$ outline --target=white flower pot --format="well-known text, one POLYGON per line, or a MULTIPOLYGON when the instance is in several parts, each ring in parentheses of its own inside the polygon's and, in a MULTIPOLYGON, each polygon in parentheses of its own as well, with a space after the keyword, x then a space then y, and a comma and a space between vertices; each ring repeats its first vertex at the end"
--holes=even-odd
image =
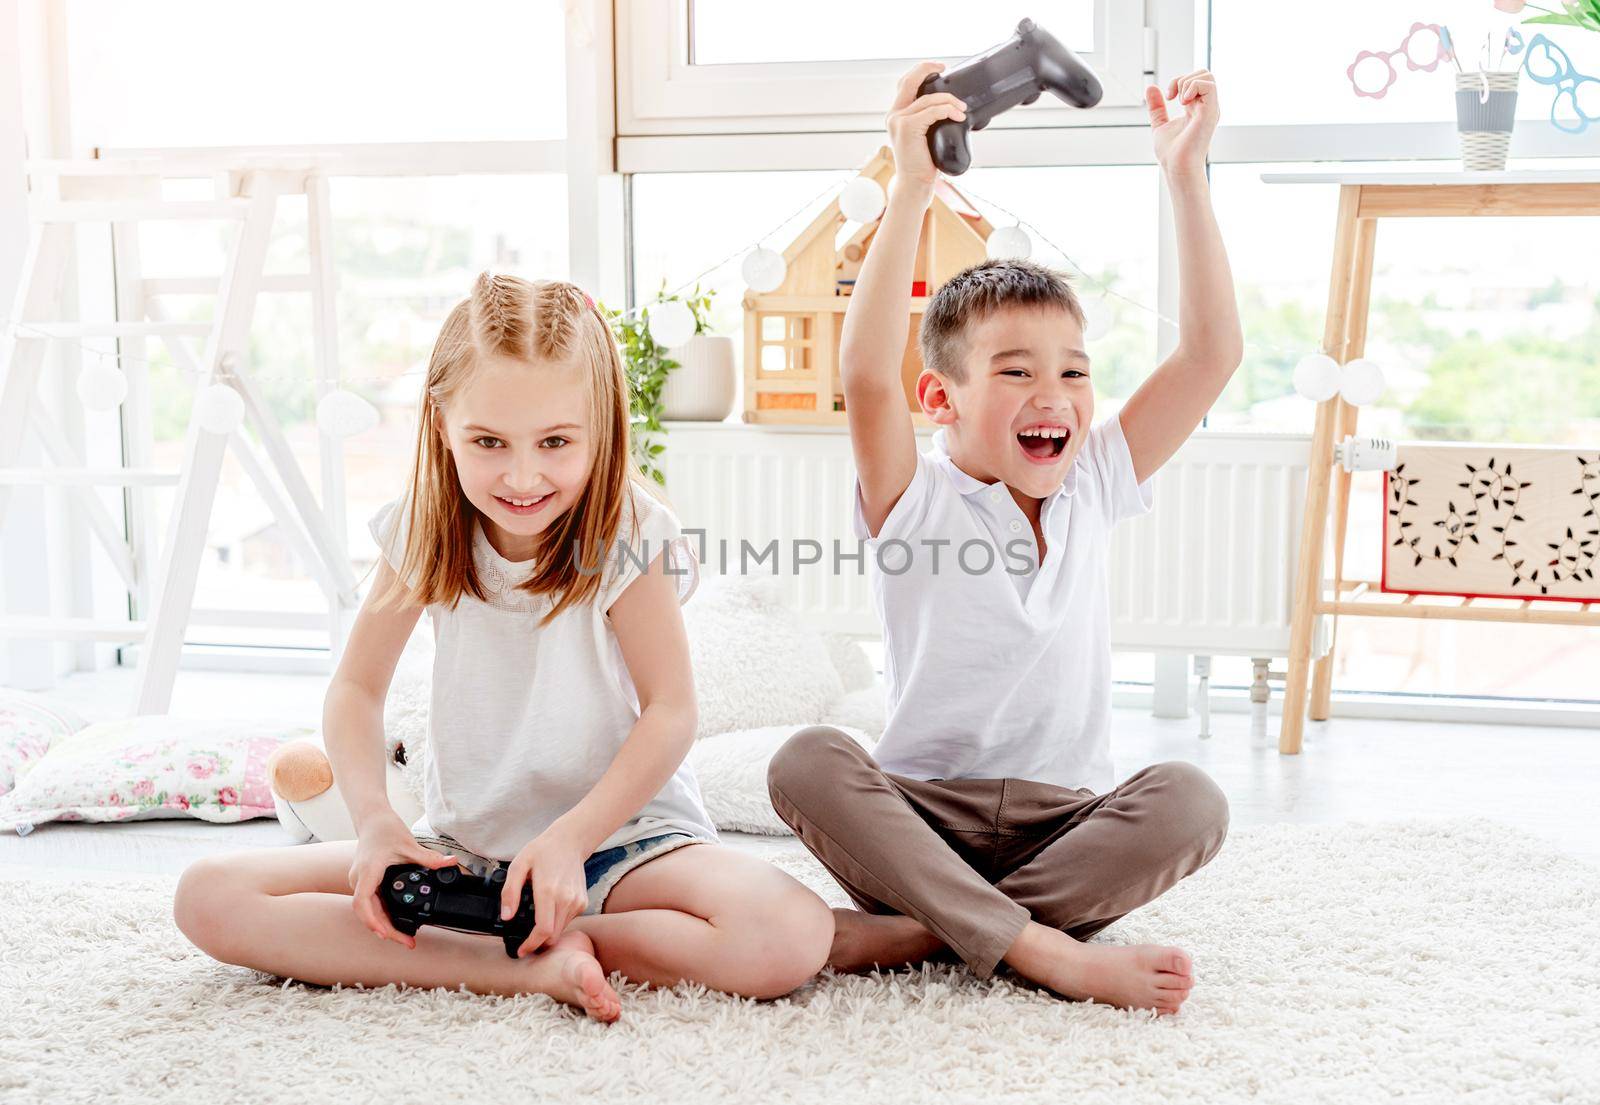
POLYGON ((731 337, 698 334, 682 345, 668 351, 667 357, 679 363, 679 367, 670 371, 662 385, 663 419, 683 421, 722 421, 731 413, 735 402, 737 377, 731 337))

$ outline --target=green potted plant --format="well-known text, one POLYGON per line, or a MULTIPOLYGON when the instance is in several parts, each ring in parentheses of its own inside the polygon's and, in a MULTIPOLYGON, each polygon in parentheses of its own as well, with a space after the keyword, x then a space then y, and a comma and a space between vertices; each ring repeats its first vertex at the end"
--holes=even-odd
MULTIPOLYGON (((666 432, 662 423, 669 415, 663 401, 663 392, 671 375, 680 368, 680 362, 670 354, 675 352, 658 343, 650 333, 649 306, 632 315, 601 305, 620 346, 630 393, 631 437, 635 460, 642 472, 660 484, 665 485, 665 474, 657 463, 666 446, 660 439, 666 432)), ((665 284, 656 302, 682 302, 694 316, 696 339, 706 329, 712 294, 697 287, 687 296, 666 293, 665 284)))
POLYGON ((1510 14, 1521 14, 1529 9, 1543 14, 1523 19, 1524 24, 1567 25, 1600 32, 1600 0, 1564 0, 1561 11, 1555 10, 1522 0, 1494 0, 1494 7, 1498 10, 1510 14))

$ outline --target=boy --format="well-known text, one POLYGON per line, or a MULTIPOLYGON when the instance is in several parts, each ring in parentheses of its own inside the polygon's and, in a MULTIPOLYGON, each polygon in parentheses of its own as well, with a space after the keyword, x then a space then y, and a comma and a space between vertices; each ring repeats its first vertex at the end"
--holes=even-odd
POLYGON ((1151 507, 1149 479, 1193 431, 1241 361, 1242 339, 1227 259, 1209 201, 1205 154, 1218 117, 1215 83, 1204 69, 1145 93, 1156 152, 1174 201, 1181 279, 1179 346, 1114 417, 1091 429, 1093 398, 1081 307, 1062 276, 1027 262, 989 261, 959 273, 932 298, 919 333, 925 366, 916 386, 921 409, 940 428, 928 453, 918 454, 899 375, 920 224, 938 178, 925 139, 933 122, 964 118, 963 105, 950 94, 915 95, 921 80, 943 66, 924 62, 903 77, 888 121, 896 162, 892 193, 852 296, 841 339, 841 375, 858 474, 855 527, 875 553, 874 590, 884 627, 891 716, 874 758, 836 728, 801 729, 774 757, 767 776, 774 807, 861 908, 838 911, 830 965, 842 971, 916 963, 948 947, 984 978, 1003 960, 1024 977, 1067 996, 1175 1014, 1194 985, 1190 958, 1178 948, 1084 943, 1091 936, 1210 861, 1227 834, 1227 800, 1206 774, 1186 763, 1154 764, 1112 788, 1108 730, 1110 679, 1105 555, 1111 525, 1151 507), (1186 114, 1169 118, 1165 100, 1177 100, 1186 114))

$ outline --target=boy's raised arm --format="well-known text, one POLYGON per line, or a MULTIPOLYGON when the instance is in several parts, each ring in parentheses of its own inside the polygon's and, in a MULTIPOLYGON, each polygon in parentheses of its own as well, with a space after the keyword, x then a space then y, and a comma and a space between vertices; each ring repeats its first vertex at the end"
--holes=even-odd
POLYGON ((926 143, 928 127, 941 120, 965 118, 964 105, 951 94, 915 95, 924 78, 943 69, 942 63, 924 61, 902 77, 887 122, 897 166, 888 201, 851 295, 841 333, 840 374, 865 516, 874 536, 908 485, 916 469, 916 442, 901 379, 901 367, 908 335, 912 276, 923 217, 931 200, 937 176, 926 143))
POLYGON ((1145 89, 1158 160, 1166 176, 1173 205, 1179 264, 1179 334, 1177 347, 1125 404, 1119 415, 1137 481, 1142 482, 1165 464, 1201 422, 1242 360, 1243 340, 1229 263, 1211 204, 1206 167, 1207 150, 1219 117, 1216 85, 1209 71, 1199 70, 1169 83, 1165 98, 1157 87, 1145 89), (1185 110, 1184 116, 1170 117, 1165 101, 1175 98, 1185 110))

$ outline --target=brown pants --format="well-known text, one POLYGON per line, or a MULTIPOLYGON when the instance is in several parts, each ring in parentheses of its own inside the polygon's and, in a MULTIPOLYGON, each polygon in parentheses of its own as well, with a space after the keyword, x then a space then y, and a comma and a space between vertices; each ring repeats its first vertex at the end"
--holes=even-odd
POLYGON ((1228 802, 1216 784, 1192 763, 1168 762, 1146 767, 1104 795, 1020 779, 915 780, 883 771, 854 739, 831 726, 802 728, 773 756, 767 776, 774 809, 864 912, 912 916, 959 955, 980 978, 988 977, 1030 919, 1083 940, 1158 896, 1211 860, 1222 846, 1228 827, 1228 802))

